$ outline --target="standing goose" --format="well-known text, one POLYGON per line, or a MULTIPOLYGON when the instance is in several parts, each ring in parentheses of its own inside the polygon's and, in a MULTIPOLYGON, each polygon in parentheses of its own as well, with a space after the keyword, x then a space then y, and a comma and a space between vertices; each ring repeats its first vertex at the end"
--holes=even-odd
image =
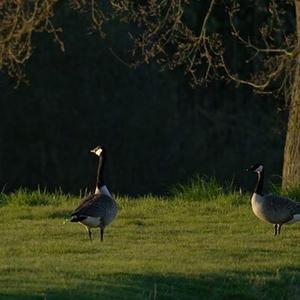
POLYGON ((83 199, 78 207, 74 211, 71 216, 71 222, 78 222, 85 226, 88 232, 89 238, 92 242, 92 237, 91 228, 96 227, 100 227, 100 235, 101 241, 103 241, 104 231, 105 227, 112 222, 115 217, 117 213, 117 205, 115 201, 112 197, 105 183, 104 178, 104 170, 106 159, 106 151, 99 146, 98 146, 90 151, 95 154, 100 157, 99 158, 97 173, 96 186, 95 193, 90 195, 83 199))
POLYGON ((281 226, 284 224, 290 224, 295 222, 300 221, 300 203, 295 202, 288 198, 279 196, 271 195, 263 195, 264 172, 264 168, 262 163, 258 163, 251 166, 247 171, 252 171, 258 173, 258 178, 256 186, 253 194, 251 199, 251 203, 252 209, 255 215, 262 220, 269 223, 274 224, 274 231, 275 236, 280 234, 281 226))

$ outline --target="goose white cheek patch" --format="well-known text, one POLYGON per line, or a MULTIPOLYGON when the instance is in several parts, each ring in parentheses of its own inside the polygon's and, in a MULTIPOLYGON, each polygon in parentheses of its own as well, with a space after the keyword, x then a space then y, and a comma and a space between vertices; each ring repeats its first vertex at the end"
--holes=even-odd
POLYGON ((100 148, 96 150, 95 153, 97 156, 100 156, 102 152, 102 149, 100 148))
POLYGON ((259 173, 262 172, 263 168, 263 167, 261 164, 259 167, 255 169, 255 172, 259 173))

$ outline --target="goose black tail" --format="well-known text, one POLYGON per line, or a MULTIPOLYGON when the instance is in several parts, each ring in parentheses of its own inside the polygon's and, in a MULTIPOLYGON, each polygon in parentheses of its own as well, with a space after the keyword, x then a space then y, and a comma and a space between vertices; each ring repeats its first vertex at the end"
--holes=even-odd
POLYGON ((87 217, 83 216, 79 216, 75 215, 71 217, 70 222, 79 222, 85 219, 87 217))

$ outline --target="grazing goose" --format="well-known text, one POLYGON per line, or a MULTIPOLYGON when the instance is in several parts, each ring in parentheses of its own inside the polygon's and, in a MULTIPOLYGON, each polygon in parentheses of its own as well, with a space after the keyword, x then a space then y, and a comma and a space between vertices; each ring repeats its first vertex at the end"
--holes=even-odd
POLYGON ((105 227, 112 222, 115 217, 117 213, 117 205, 115 201, 112 197, 105 183, 104 178, 104 168, 106 160, 106 151, 98 145, 95 149, 90 151, 95 154, 100 157, 99 158, 97 173, 96 186, 95 193, 90 195, 83 199, 78 207, 74 211, 71 216, 71 222, 78 222, 85 226, 88 232, 89 238, 92 242, 92 237, 91 228, 96 227, 100 227, 100 235, 101 241, 103 241, 104 231, 105 227))
POLYGON ((263 195, 264 172, 264 168, 262 163, 258 163, 251 166, 247 171, 252 171, 258 173, 258 180, 253 194, 251 200, 251 204, 253 212, 256 216, 264 221, 269 223, 274 224, 275 235, 280 235, 281 226, 284 224, 290 224, 295 222, 300 221, 300 203, 295 202, 288 198, 279 196, 271 195, 263 195))

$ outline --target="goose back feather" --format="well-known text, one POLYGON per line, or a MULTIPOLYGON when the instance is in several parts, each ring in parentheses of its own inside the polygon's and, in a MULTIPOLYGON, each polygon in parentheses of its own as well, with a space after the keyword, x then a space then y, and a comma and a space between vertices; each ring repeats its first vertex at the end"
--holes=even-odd
MULTIPOLYGON (((103 194, 93 194, 86 197, 74 211, 71 215, 73 217, 84 218, 90 217, 95 218, 99 218, 101 221, 101 225, 104 226, 110 224, 115 217, 117 213, 117 205, 114 199, 113 199, 107 195, 103 194)), ((81 222, 83 223, 84 219, 81 222)))
POLYGON ((251 200, 252 208, 255 215, 259 218, 267 222, 274 224, 282 224, 291 221, 295 215, 300 214, 300 204, 295 202, 289 198, 273 195, 268 195, 262 196, 254 193, 251 200))

